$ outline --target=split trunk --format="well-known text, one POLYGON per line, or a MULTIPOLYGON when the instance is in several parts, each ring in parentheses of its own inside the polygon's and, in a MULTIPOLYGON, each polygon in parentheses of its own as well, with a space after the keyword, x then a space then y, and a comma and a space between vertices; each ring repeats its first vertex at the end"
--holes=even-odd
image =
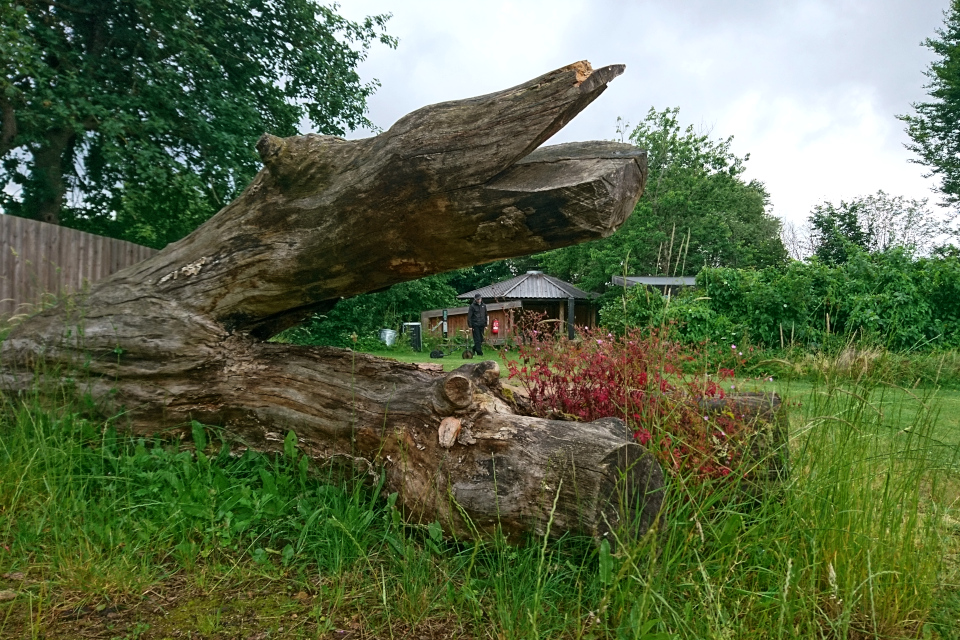
POLYGON ((450 374, 338 349, 301 347, 268 342, 268 338, 347 297, 435 273, 608 236, 631 214, 646 179, 645 153, 630 145, 598 142, 539 147, 601 93, 623 66, 593 69, 583 61, 495 94, 425 107, 405 117, 377 137, 360 140, 311 135, 283 139, 265 135, 256 146, 266 166, 240 196, 199 229, 155 256, 95 285, 84 297, 64 302, 25 321, 2 343, 2 384, 7 393, 34 388, 38 375, 88 392, 107 413, 119 412, 131 431, 144 434, 187 428, 191 420, 222 426, 253 448, 280 449, 285 433, 295 431, 303 452, 319 460, 343 459, 386 475, 386 485, 412 520, 441 521, 449 532, 472 536, 501 526, 506 533, 543 532, 551 520, 554 535, 569 531, 601 536, 622 524, 644 531, 659 510, 663 477, 657 464, 616 419, 583 424, 524 417, 502 392, 495 362, 469 364, 450 374))

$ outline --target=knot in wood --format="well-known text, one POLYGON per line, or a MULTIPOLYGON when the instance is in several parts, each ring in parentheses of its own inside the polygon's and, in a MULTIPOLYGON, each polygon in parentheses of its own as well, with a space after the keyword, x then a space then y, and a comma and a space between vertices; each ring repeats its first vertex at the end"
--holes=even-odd
POLYGON ((473 397, 473 385, 469 378, 461 374, 454 374, 449 376, 443 384, 442 389, 443 394, 446 399, 457 408, 466 408, 472 403, 473 397))
POLYGON ((284 140, 276 136, 269 134, 265 134, 256 142, 256 148, 263 162, 266 163, 281 152, 285 145, 284 140))
POLYGON ((481 365, 484 369, 481 375, 484 384, 488 386, 493 386, 499 381, 500 373, 500 368, 497 362, 493 361, 486 361, 481 365))

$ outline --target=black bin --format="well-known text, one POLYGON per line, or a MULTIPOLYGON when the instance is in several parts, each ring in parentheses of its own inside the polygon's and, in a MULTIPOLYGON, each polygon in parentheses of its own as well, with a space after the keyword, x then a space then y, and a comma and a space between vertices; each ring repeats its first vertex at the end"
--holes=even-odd
POLYGON ((409 334, 409 340, 413 349, 418 352, 422 351, 422 325, 418 322, 410 322, 408 323, 403 323, 403 328, 404 332, 409 334))

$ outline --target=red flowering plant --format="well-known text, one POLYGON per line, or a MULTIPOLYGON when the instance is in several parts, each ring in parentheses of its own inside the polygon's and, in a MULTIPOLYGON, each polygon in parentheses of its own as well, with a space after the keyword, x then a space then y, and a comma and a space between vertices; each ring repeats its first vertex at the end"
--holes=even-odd
POLYGON ((630 329, 620 336, 602 331, 579 329, 579 339, 571 341, 551 330, 552 324, 527 317, 519 323, 520 341, 515 359, 506 358, 510 377, 518 381, 528 396, 534 411, 543 417, 588 421, 613 416, 623 419, 633 430, 635 439, 653 451, 668 472, 704 479, 724 477, 736 469, 749 445, 750 428, 745 420, 729 411, 706 410, 709 401, 726 397, 722 384, 732 385, 735 372, 728 361, 707 374, 700 350, 665 338, 665 333, 654 329, 630 329))

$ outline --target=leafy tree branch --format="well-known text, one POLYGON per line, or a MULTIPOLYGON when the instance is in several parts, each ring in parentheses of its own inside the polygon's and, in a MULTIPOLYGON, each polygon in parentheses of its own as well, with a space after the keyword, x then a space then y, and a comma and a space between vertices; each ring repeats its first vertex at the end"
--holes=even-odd
POLYGON ((293 135, 305 119, 321 134, 336 135, 369 124, 365 102, 378 86, 376 81, 362 82, 355 69, 376 41, 394 47, 397 41, 384 32, 389 15, 372 16, 356 23, 337 15, 337 5, 325 6, 311 0, 174 0, 159 4, 144 0, 80 0, 60 1, 0 0, 0 60, 5 71, 0 81, 2 211, 161 247, 185 235, 234 197, 260 167, 253 145, 261 134, 293 135))

